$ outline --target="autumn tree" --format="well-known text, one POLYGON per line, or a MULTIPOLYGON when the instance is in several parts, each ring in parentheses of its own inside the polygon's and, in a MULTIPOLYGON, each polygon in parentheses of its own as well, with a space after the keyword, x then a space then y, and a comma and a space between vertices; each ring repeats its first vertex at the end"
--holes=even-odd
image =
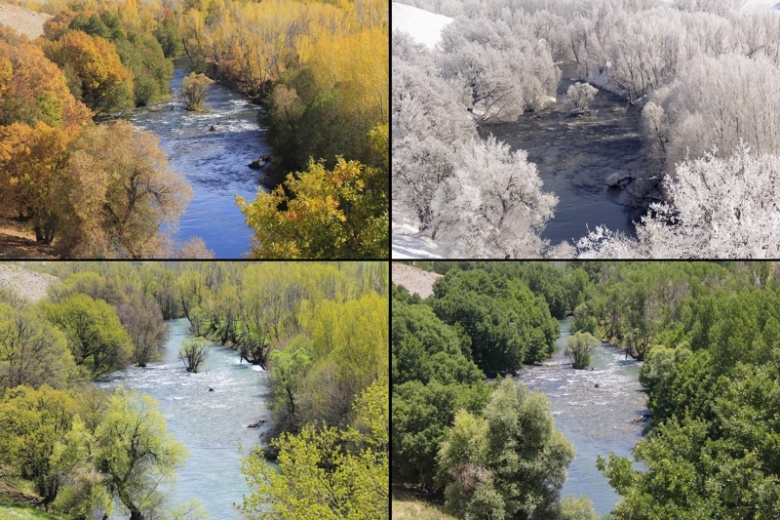
POLYGON ((194 111, 202 111, 208 86, 214 82, 203 74, 192 72, 182 80, 181 97, 187 105, 187 110, 194 111))
POLYGON ((59 178, 68 158, 68 149, 69 135, 64 131, 40 121, 33 127, 18 122, 8 126, 0 126, 0 168, 2 172, 0 179, 0 195, 4 201, 2 212, 8 217, 18 218, 30 222, 34 230, 38 242, 51 243, 59 226, 59 216, 55 206, 57 198, 53 185, 59 178))
POLYGON ((259 192, 256 201, 248 202, 240 197, 235 198, 249 225, 256 232, 252 254, 256 258, 350 258, 387 256, 387 235, 388 221, 387 192, 382 188, 386 178, 378 169, 365 166, 358 162, 340 159, 332 171, 328 171, 322 163, 311 162, 307 171, 297 176, 289 174, 284 187, 279 186, 269 193, 259 192))
POLYGON ((129 109, 133 107, 133 79, 132 72, 123 66, 114 46, 109 42, 98 36, 90 36, 82 31, 74 30, 68 32, 57 41, 47 46, 48 56, 67 71, 71 71, 70 84, 71 91, 99 116, 129 109))
POLYGON ((0 35, 0 125, 8 126, 14 123, 21 123, 34 128, 40 121, 51 127, 63 128, 80 127, 90 120, 91 114, 88 108, 74 98, 68 88, 65 75, 55 64, 47 58, 39 47, 23 39, 14 43, 7 41, 0 35))
POLYGON ((135 130, 129 122, 119 121, 86 129, 74 144, 63 181, 60 186, 63 211, 69 217, 63 223, 63 236, 59 246, 63 253, 73 256, 146 258, 159 254, 169 238, 161 229, 167 225, 168 232, 184 209, 192 192, 182 177, 168 168, 167 157, 159 146, 157 137, 151 132, 135 130))

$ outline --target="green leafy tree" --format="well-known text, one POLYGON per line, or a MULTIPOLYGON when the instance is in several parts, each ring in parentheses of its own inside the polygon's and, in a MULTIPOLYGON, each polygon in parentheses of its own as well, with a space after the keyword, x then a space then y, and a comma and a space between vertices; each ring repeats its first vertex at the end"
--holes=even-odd
POLYGON ((393 383, 397 384, 414 380, 426 383, 434 379, 446 384, 454 382, 472 384, 484 378, 484 375, 466 355, 471 351, 470 338, 442 322, 429 306, 420 304, 412 305, 401 303, 394 296, 393 303, 392 326, 392 340, 393 383))
POLYGON ((544 395, 529 391, 507 378, 498 384, 484 410, 482 420, 461 414, 461 423, 451 430, 443 444, 439 456, 440 475, 446 486, 447 508, 464 519, 469 517, 469 512, 482 515, 479 511, 488 511, 487 518, 543 518, 558 511, 558 493, 566 477, 566 469, 574 455, 573 447, 554 426, 547 399, 544 395))
POLYGON ((157 409, 157 403, 149 396, 140 396, 125 389, 119 389, 111 397, 104 417, 95 433, 96 450, 95 455, 95 465, 100 472, 105 475, 106 485, 109 495, 116 498, 129 511, 131 520, 143 520, 150 517, 145 512, 151 507, 159 505, 163 484, 175 481, 175 471, 187 455, 184 447, 168 434, 164 417, 157 409))
POLYGON ((183 363, 188 373, 189 372, 197 373, 208 355, 209 342, 203 338, 183 339, 178 357, 183 363))
POLYGON ((481 381, 471 386, 460 384, 444 385, 435 380, 425 385, 416 380, 393 386, 392 431, 392 453, 394 473, 432 489, 442 486, 434 480, 438 465, 437 456, 440 446, 454 420, 456 413, 461 409, 477 414, 483 409, 489 397, 489 390, 481 381))
POLYGON ((22 477, 33 481, 36 491, 42 498, 44 504, 48 505, 56 498, 63 476, 58 454, 66 440, 66 435, 70 429, 76 405, 75 399, 63 391, 52 389, 45 384, 38 389, 27 386, 20 386, 6 391, 0 404, 0 460, 17 469, 22 477))
POLYGON ((242 469, 251 491, 238 508, 242 515, 249 519, 304 520, 315 518, 329 520, 351 519, 355 520, 389 519, 389 461, 387 456, 389 407, 389 386, 387 380, 380 380, 366 390, 356 402, 357 426, 344 429, 325 427, 318 430, 309 424, 297 435, 285 434, 274 442, 279 451, 279 470, 266 463, 257 450, 245 458, 242 469))
POLYGON ((564 354, 568 356, 572 359, 572 364, 575 369, 584 369, 591 365, 591 355, 595 347, 600 343, 598 339, 586 332, 578 332, 573 335, 569 336, 566 341, 566 348, 564 354))
POLYGON ((76 379, 78 373, 64 334, 50 323, 33 308, 17 309, 5 303, 0 303, 0 396, 5 389, 21 385, 27 385, 37 388, 44 384, 54 388, 64 388, 76 379))
POLYGON ((299 392, 299 387, 306 372, 312 363, 313 359, 306 349, 307 343, 303 338, 298 338, 287 345, 284 349, 271 352, 270 356, 271 366, 271 379, 273 383, 275 422, 283 424, 284 429, 295 431, 301 426, 296 413, 296 405, 300 399, 299 392))
POLYGON ((521 279, 507 277, 500 273, 491 273, 476 269, 467 271, 451 270, 434 285, 434 298, 431 305, 439 319, 448 324, 459 324, 471 340, 471 357, 477 366, 489 376, 514 372, 524 364, 547 359, 553 351, 555 340, 559 334, 559 323, 551 316, 544 297, 534 295, 521 279))
POLYGON ((579 497, 575 497, 571 494, 561 500, 561 512, 560 516, 561 520, 599 520, 600 518, 597 512, 594 510, 592 502, 585 494, 579 497))
POLYGON ((45 315, 51 322, 65 332, 70 350, 77 365, 86 367, 95 376, 123 367, 131 358, 133 350, 132 340, 122 325, 113 307, 103 300, 95 300, 85 294, 75 294, 57 303, 48 303, 43 306, 45 315))

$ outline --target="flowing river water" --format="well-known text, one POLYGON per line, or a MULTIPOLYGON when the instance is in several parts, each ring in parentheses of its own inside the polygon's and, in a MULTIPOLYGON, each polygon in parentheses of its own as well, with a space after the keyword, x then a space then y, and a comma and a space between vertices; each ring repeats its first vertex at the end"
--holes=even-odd
POLYGON ((259 367, 241 363, 237 354, 218 345, 212 345, 202 371, 196 374, 187 373, 177 355, 182 341, 189 336, 189 323, 185 318, 170 322, 170 335, 162 360, 145 368, 131 367, 111 374, 100 379, 99 386, 110 389, 122 385, 151 396, 159 402, 159 409, 166 419, 169 433, 186 446, 189 456, 179 471, 176 488, 169 496, 174 501, 187 501, 197 498, 213 520, 236 520, 242 518, 233 507, 234 502, 240 504, 248 489, 240 470, 240 445, 245 452, 259 441, 259 430, 246 427, 270 416, 265 399, 268 391, 266 375, 259 367))
POLYGON ((642 141, 639 131, 640 110, 635 107, 626 108, 625 101, 618 96, 603 90, 598 91, 589 116, 571 117, 565 103, 565 95, 576 74, 576 68, 570 64, 562 66, 562 77, 557 90, 557 102, 551 109, 521 115, 516 122, 482 125, 478 130, 483 139, 491 134, 510 145, 513 150, 521 149, 528 152, 528 160, 536 165, 545 190, 554 192, 560 198, 553 218, 547 224, 541 236, 556 244, 562 241, 574 242, 601 224, 614 231, 619 230, 630 236, 635 236, 634 222, 641 216, 642 210, 633 206, 636 202, 627 192, 637 191, 645 196, 646 180, 624 189, 608 187, 606 180, 612 173, 629 174, 634 178, 650 178, 656 166, 644 156, 642 141))
POLYGON ((240 195, 249 201, 254 199, 262 179, 262 173, 251 169, 246 165, 262 156, 271 154, 271 148, 264 139, 265 130, 258 125, 258 108, 240 95, 216 83, 209 86, 205 102, 206 113, 186 112, 184 103, 179 100, 182 79, 190 72, 182 63, 177 62, 171 82, 171 96, 169 101, 150 107, 135 109, 128 118, 137 128, 153 131, 160 139, 160 144, 167 154, 170 166, 184 176, 193 189, 193 197, 181 218, 174 239, 184 241, 195 236, 201 236, 217 258, 239 258, 250 249, 251 232, 234 200, 235 195, 240 195))
POLYGON ((576 370, 572 368, 570 360, 563 355, 572 317, 561 321, 561 337, 557 340, 554 355, 541 366, 526 367, 520 372, 519 380, 530 388, 543 393, 549 397, 556 426, 574 446, 576 451, 575 459, 568 468, 568 478, 561 491, 561 496, 586 494, 592 501, 599 515, 606 515, 620 499, 596 467, 596 456, 608 457, 610 452, 633 460, 631 450, 641 438, 643 415, 647 413, 646 396, 638 380, 641 363, 625 356, 624 352, 609 344, 601 344, 595 348, 592 357, 592 370, 576 370))

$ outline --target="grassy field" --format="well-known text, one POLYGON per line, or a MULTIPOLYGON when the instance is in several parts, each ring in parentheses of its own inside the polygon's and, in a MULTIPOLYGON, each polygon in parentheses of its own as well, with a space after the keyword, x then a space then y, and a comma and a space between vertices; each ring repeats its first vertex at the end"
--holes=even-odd
POLYGON ((440 505, 428 502, 415 498, 413 495, 394 489, 392 495, 392 520, 455 520, 455 518, 442 512, 440 505))
MULTIPOLYGON (((36 500, 32 493, 32 484, 27 481, 3 475, 0 479, 0 520, 74 520, 70 515, 50 514, 36 508, 32 505, 36 500)), ((0 474, 4 474, 3 468, 0 468, 0 474)))

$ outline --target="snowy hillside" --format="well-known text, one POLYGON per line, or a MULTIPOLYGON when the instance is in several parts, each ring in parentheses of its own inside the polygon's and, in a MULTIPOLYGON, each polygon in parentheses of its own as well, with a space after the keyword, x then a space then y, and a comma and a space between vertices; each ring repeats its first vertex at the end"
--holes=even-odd
POLYGON ((392 31, 397 30, 408 34, 417 42, 432 48, 440 41, 441 30, 454 20, 449 17, 432 13, 418 8, 394 2, 392 4, 392 31))

